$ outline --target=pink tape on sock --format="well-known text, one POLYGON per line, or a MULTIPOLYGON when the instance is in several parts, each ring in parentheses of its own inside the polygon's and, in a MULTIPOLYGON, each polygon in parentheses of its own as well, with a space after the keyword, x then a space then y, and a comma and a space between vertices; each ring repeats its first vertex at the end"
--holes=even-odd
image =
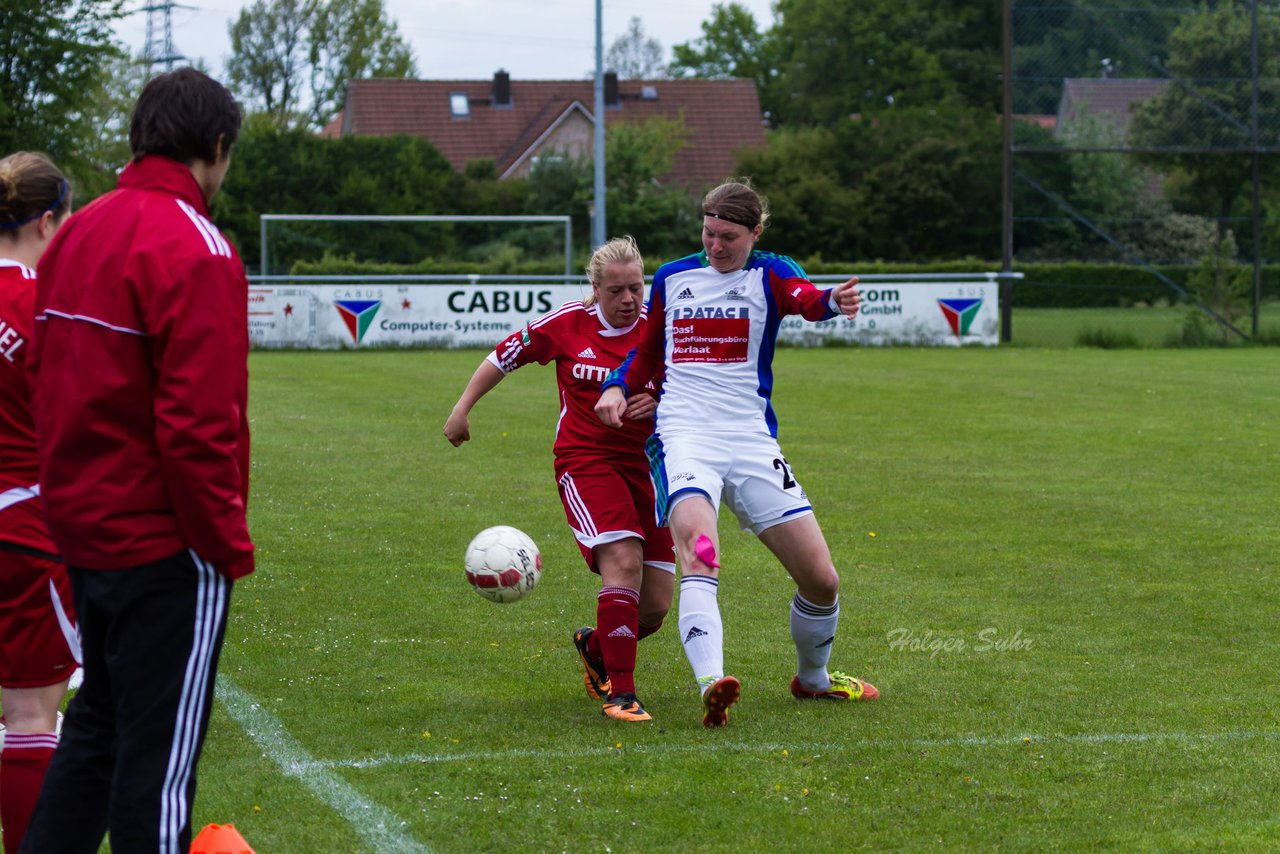
POLYGON ((694 551, 696 556, 703 562, 712 568, 719 568, 716 552, 711 540, 705 535, 700 535, 695 544, 694 551))

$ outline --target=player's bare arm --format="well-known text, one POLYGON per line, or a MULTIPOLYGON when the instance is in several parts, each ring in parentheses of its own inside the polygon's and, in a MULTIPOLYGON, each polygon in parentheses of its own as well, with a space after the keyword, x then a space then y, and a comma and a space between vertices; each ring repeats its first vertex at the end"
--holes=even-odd
POLYGON ((833 296, 837 308, 842 315, 851 318, 855 317, 859 310, 862 297, 858 288, 859 278, 855 276, 834 288, 833 296))
POLYGON ((446 439, 456 448, 470 439, 468 412, 460 411, 456 406, 443 426, 443 433, 446 439))
POLYGON ((621 388, 617 386, 612 386, 604 391, 594 408, 596 414, 602 422, 611 427, 620 427, 627 408, 627 400, 621 388))
POLYGON ((501 370, 485 359, 479 365, 451 412, 442 429, 444 436, 453 446, 457 447, 471 439, 469 427, 469 413, 477 401, 499 384, 505 375, 501 370))

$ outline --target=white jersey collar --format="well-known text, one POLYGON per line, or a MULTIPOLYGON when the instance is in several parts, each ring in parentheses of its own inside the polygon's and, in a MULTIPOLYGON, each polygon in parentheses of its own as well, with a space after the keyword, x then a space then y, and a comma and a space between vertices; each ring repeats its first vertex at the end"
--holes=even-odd
POLYGON ((19 261, 12 259, 0 257, 0 267, 16 267, 21 270, 25 278, 31 279, 35 278, 35 271, 19 261))

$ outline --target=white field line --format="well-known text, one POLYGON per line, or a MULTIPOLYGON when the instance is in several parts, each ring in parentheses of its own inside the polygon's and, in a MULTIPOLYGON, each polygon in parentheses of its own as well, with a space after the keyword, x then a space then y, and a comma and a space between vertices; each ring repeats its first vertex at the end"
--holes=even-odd
MULTIPOLYGON (((842 742, 800 742, 778 743, 718 742, 691 744, 628 745, 624 749, 625 753, 658 756, 680 754, 726 752, 756 753, 841 751, 882 748, 909 749, 940 749, 996 746, 1074 744, 1094 745, 1169 742, 1188 744, 1211 744, 1250 740, 1280 740, 1280 731, 1263 730, 1210 733, 1126 733, 995 736, 969 736, 939 739, 877 739, 842 742)), ((601 757, 619 752, 616 748, 597 747, 575 750, 514 749, 499 751, 469 751, 453 753, 388 755, 366 759, 336 760, 313 760, 313 767, 363 769, 390 765, 493 761, 528 758, 547 760, 601 757)))
POLYGON ((403 823, 387 810, 369 799, 327 769, 325 764, 314 759, 296 739, 290 735, 278 718, 262 708, 256 700, 226 677, 219 674, 216 685, 216 697, 248 735, 287 776, 297 778, 321 801, 345 819, 371 850, 384 854, 429 854, 429 848, 413 839, 400 829, 403 823))

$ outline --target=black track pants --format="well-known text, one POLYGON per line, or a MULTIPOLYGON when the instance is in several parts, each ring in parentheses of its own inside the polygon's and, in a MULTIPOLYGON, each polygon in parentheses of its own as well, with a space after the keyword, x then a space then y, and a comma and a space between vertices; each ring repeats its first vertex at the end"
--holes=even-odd
POLYGON ((122 570, 91 570, 69 567, 83 646, 84 683, 69 705, 61 736, 21 851, 25 854, 94 854, 108 829, 113 854, 185 854, 189 849, 197 764, 208 723, 232 584, 192 552, 182 552, 158 562, 122 570))

